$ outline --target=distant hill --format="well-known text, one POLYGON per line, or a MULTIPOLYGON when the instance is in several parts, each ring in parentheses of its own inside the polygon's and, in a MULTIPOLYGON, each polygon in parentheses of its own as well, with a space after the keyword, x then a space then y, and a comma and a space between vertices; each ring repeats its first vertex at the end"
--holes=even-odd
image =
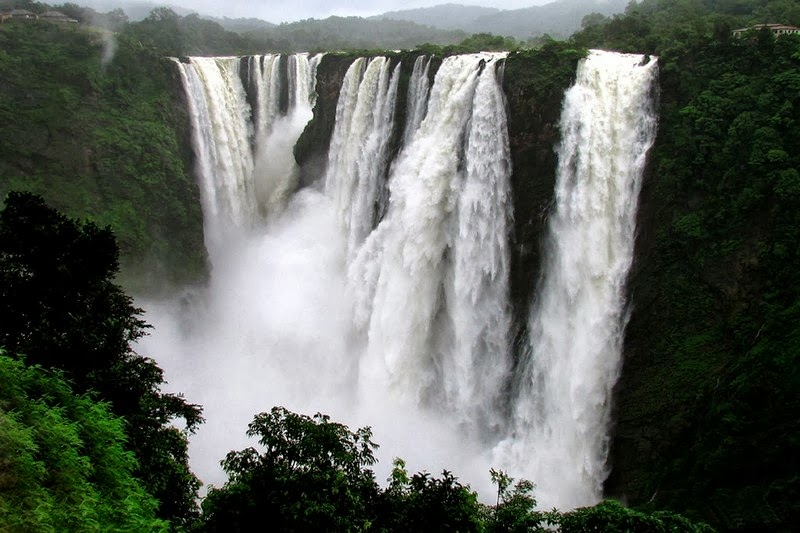
POLYGON ((404 20, 380 20, 357 17, 341 17, 333 16, 322 20, 310 19, 275 26, 257 31, 246 32, 244 36, 252 41, 262 43, 262 48, 277 51, 328 51, 362 49, 410 49, 426 43, 445 45, 457 44, 468 36, 465 32, 458 30, 448 30, 427 26, 404 20))
POLYGON ((388 12, 368 18, 373 20, 378 19, 404 20, 419 24, 433 26, 438 28, 454 30, 458 29, 466 31, 481 17, 494 15, 500 13, 501 9, 476 6, 471 6, 449 3, 426 8, 411 9, 388 12))
POLYGON ((381 19, 405 20, 433 26, 444 29, 459 29, 469 33, 489 33, 521 39, 526 39, 544 34, 563 38, 580 29, 582 20, 585 15, 592 13, 607 15, 623 12, 629 0, 558 0, 545 5, 513 10, 504 10, 456 4, 444 4, 433 7, 389 12, 372 18, 381 19))
POLYGON ((158 7, 168 7, 180 16, 185 16, 194 12, 194 10, 183 8, 175 5, 171 5, 171 1, 159 2, 148 0, 78 0, 73 3, 83 6, 91 8, 99 12, 107 12, 118 8, 122 9, 131 21, 138 21, 144 19, 154 9, 158 7))
POLYGON ((203 16, 203 18, 216 22, 226 30, 241 33, 265 30, 275 27, 275 24, 256 18, 232 18, 226 17, 220 18, 203 16))
POLYGON ((521 9, 501 11, 495 14, 482 16, 474 21, 473 26, 464 30, 472 33, 485 32, 500 35, 509 35, 519 39, 525 39, 546 33, 554 37, 565 38, 581 28, 581 22, 584 16, 591 13, 599 13, 606 16, 623 12, 629 0, 559 0, 548 4, 521 9))

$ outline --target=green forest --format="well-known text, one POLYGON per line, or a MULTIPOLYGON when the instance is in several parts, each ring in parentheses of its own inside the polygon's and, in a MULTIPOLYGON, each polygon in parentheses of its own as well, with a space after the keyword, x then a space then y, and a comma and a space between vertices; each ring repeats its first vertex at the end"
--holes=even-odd
POLYGON ((152 273, 146 284, 163 277, 175 282, 191 279, 204 267, 204 258, 199 194, 185 162, 191 158, 184 106, 180 105, 180 81, 172 64, 155 49, 148 49, 123 32, 113 35, 97 27, 65 27, 42 21, 3 24, 0 28, 0 70, 4 77, 0 93, 0 120, 4 126, 0 147, 0 194, 19 189, 39 193, 53 206, 70 215, 82 218, 90 216, 101 226, 111 225, 124 252, 125 272, 140 277, 152 273), (170 240, 165 227, 182 235, 181 241, 170 240))
MULTIPOLYGON (((440 39, 375 25, 375 39, 341 41, 361 20, 329 19, 327 32, 288 31, 281 38, 227 31, 215 22, 158 8, 142 21, 130 23, 122 12, 98 13, 71 3, 54 7, 81 21, 73 27, 33 20, 0 24, 0 312, 0 528, 15 531, 247 530, 266 519, 285 530, 472 531, 791 531, 800 520, 800 360, 800 70, 800 37, 754 28, 735 38, 732 30, 767 23, 800 24, 800 4, 792 0, 640 0, 616 16, 586 15, 581 30, 562 42, 546 36, 525 44, 503 36, 452 34, 440 39), (199 194, 193 179, 186 106, 171 56, 391 47, 446 54, 489 49, 514 49, 507 61, 506 86, 525 98, 562 93, 578 58, 588 47, 657 55, 660 64, 659 135, 651 154, 640 206, 636 259, 629 284, 632 311, 625 338, 625 366, 615 392, 615 423, 605 503, 569 512, 536 510, 534 480, 514 479, 515 472, 487 471, 497 488, 496 504, 486 505, 453 473, 409 473, 399 457, 388 481, 374 479, 375 448, 369 427, 352 430, 321 414, 311 417, 277 407, 256 415, 246 431, 261 447, 231 452, 221 460, 230 480, 198 502, 200 483, 188 467, 188 437, 203 423, 202 409, 189 398, 162 392, 165 377, 155 361, 130 347, 148 328, 127 292, 167 290, 170 284, 202 281, 206 271, 199 194), (530 71, 530 64, 553 66, 552 70, 530 71)), ((0 6, 45 11, 47 4, 2 0, 0 6)))

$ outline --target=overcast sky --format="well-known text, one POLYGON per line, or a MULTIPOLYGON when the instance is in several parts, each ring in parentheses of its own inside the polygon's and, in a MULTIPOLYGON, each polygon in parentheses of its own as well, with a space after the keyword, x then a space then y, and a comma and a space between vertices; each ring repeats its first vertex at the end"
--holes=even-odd
MULTIPOLYGON (((503 9, 515 9, 548 3, 554 0, 470 0, 464 1, 450 0, 265 0, 168 0, 164 2, 152 2, 161 5, 180 6, 202 14, 220 17, 243 18, 255 17, 275 23, 288 22, 310 18, 319 19, 334 15, 345 16, 369 16, 391 11, 431 6, 448 3, 458 3, 466 5, 478 5, 503 9)), ((103 11, 124 3, 135 3, 137 0, 71 0, 80 5, 85 5, 103 11)))

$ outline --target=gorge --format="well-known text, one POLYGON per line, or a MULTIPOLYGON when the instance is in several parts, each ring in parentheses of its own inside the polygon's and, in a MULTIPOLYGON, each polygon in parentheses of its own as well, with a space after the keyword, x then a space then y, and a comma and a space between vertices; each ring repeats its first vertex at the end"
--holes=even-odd
MULTIPOLYGON (((377 479, 385 479, 391 457, 405 457, 411 471, 447 469, 488 496, 487 466, 536 482, 536 498, 581 501, 601 496, 625 502, 631 512, 673 510, 725 530, 792 530, 798 519, 800 300, 800 90, 800 41, 753 30, 735 39, 732 32, 770 19, 800 25, 795 6, 776 0, 731 4, 640 0, 619 16, 593 20, 566 41, 545 41, 503 55, 462 56, 464 72, 442 58, 481 48, 422 46, 422 51, 329 53, 322 56, 257 55, 268 49, 219 29, 202 34, 194 16, 125 24, 110 62, 94 29, 30 22, 0 24, 0 116, 0 190, 9 205, 28 191, 73 220, 110 228, 119 247, 119 271, 112 252, 104 263, 155 326, 130 361, 136 365, 152 357, 166 369, 171 391, 203 406, 208 422, 194 438, 192 460, 205 480, 218 486, 223 478, 215 466, 228 449, 244 447, 247 421, 276 403, 308 414, 321 410, 351 426, 372 425, 382 452, 377 479), (636 113, 658 115, 657 135, 645 159, 612 164, 629 169, 646 162, 643 175, 621 194, 576 188, 570 174, 603 156, 607 161, 622 155, 592 142, 623 137, 605 129, 627 117, 586 126, 589 116, 565 111, 564 103, 588 102, 598 76, 577 73, 590 48, 647 54, 635 72, 656 75, 646 64, 658 56, 658 79, 636 113), (624 198, 639 188, 632 256, 604 273, 594 254, 611 260, 617 252, 596 248, 576 222, 607 203, 584 205, 586 198, 624 198), (569 366, 536 367, 558 346, 564 363, 584 343, 579 331, 593 331, 591 346, 606 346, 608 366, 580 365, 582 382, 569 366), (458 91, 439 84, 445 74, 469 87, 449 103, 452 121, 422 119, 458 91), (576 281, 555 275, 555 263, 585 265, 593 272, 571 291, 562 289, 576 281), (193 118, 209 121, 193 139, 191 102, 218 100, 193 118), (530 450, 545 447, 552 436, 565 443, 546 460, 530 450), (578 325, 585 303, 592 303, 595 330, 578 325), (434 298, 398 257, 429 276, 434 298), (346 77, 351 101, 336 113, 346 77), (627 267, 622 297, 611 280, 627 267), (180 71, 196 80, 190 100, 180 71), (559 466, 559 471, 537 472, 538 460, 559 466), (573 396, 594 397, 591 407, 571 403, 573 396), (555 413, 577 421, 565 432, 555 413), (575 230, 569 238, 551 239, 568 226, 575 230), (313 103, 302 80, 315 83, 313 103), (610 393, 600 376, 617 380, 610 393), (496 111, 501 87, 505 117, 496 111), (494 126, 506 122, 507 141, 494 126), (455 161, 436 146, 459 153, 455 161), (588 244, 561 249, 568 240, 588 244), (401 303, 411 310, 396 320, 401 303), (243 59, 199 58, 227 54, 243 59), (401 327, 421 334, 404 338, 401 327)), ((81 307, 87 293, 77 281, 95 272, 58 257, 54 290, 43 292, 12 264, 6 289, 33 289, 5 299, 3 331, 27 339, 25 348, 4 347, 69 371, 90 358, 53 351, 51 342, 70 337, 69 354, 80 352, 94 325, 113 326, 108 310, 81 307), (86 326, 59 329, 45 312, 38 337, 30 337, 30 327, 11 331, 25 309, 51 309, 37 304, 43 294, 86 326)), ((157 404, 119 401, 120 394, 158 393, 141 385, 161 382, 160 371, 151 360, 127 377, 94 383, 125 417, 131 405, 151 409, 156 424, 136 419, 128 443, 148 470, 141 477, 163 505, 161 516, 187 522, 196 510, 196 486, 186 464, 184 437, 157 404), (146 435, 153 428, 176 437, 174 451, 146 435)), ((14 229, 12 250, 45 250, 14 229)), ((653 124, 643 122, 625 148, 646 143, 653 124)), ((107 363, 132 356, 123 341, 107 363)), ((622 258, 629 243, 607 233, 622 258)), ((628 228, 628 214, 618 211, 618 229, 628 228)), ((71 249, 69 238, 46 250, 71 249)))
POLYGON ((452 468, 488 499, 490 466, 534 480, 542 508, 587 506, 600 500, 607 471, 611 392, 619 372, 626 318, 625 279, 633 257, 637 200, 648 151, 655 138, 656 58, 594 51, 580 62, 560 113, 560 141, 545 148, 558 154, 558 168, 517 168, 521 150, 511 147, 503 82, 506 54, 401 57, 263 56, 241 58, 185 58, 176 62, 187 94, 211 272, 207 288, 186 290, 179 299, 144 302, 155 331, 141 346, 158 357, 172 386, 204 405, 207 422, 192 444, 194 469, 207 481, 219 485, 224 479, 212 464, 227 451, 244 445, 243 430, 253 413, 279 404, 305 412, 323 411, 351 425, 371 425, 381 444, 378 478, 384 477, 394 456, 404 457, 414 470, 452 468), (514 195, 515 181, 546 192, 537 200, 514 195), (521 264, 541 242, 540 263, 526 273, 521 264), (513 284, 520 271, 529 277, 526 291, 513 284), (539 217, 540 233, 519 237, 539 217), (531 201, 553 205, 532 213, 531 201))

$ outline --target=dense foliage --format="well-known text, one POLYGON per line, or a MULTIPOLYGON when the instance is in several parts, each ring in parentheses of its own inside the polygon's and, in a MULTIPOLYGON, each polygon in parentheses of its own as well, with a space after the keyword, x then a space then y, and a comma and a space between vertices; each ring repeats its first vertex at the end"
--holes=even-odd
POLYGON ((100 225, 111 225, 118 237, 129 279, 138 272, 142 289, 169 281, 196 279, 205 266, 199 193, 187 170, 189 164, 188 123, 175 68, 170 62, 142 49, 139 43, 125 35, 114 36, 97 28, 32 21, 0 24, 0 71, 4 80, 0 87, 0 196, 11 190, 26 190, 42 195, 54 206, 73 216, 89 216, 100 225))
POLYGON ((479 33, 467 37, 456 44, 438 45, 440 44, 426 43, 422 44, 417 47, 418 51, 429 55, 444 56, 460 54, 490 51, 509 51, 516 50, 521 46, 513 37, 505 37, 484 33, 479 33))
POLYGON ((609 490, 626 493, 632 503, 668 507, 697 516, 726 529, 789 529, 800 520, 798 467, 800 444, 800 372, 800 276, 794 267, 800 259, 800 35, 774 36, 770 31, 754 29, 739 39, 731 31, 757 23, 800 24, 800 4, 778 0, 644 0, 614 19, 591 18, 574 43, 658 54, 661 60, 661 96, 659 136, 651 158, 651 172, 642 195, 641 233, 632 285, 634 311, 628 328, 625 369, 618 389, 617 434, 609 490))
POLYGON ((124 421, 111 413, 107 404, 97 402, 86 396, 76 395, 58 373, 48 372, 37 366, 27 366, 0 351, 0 529, 10 531, 168 531, 167 523, 155 518, 156 501, 133 475, 136 465, 133 455, 125 449, 124 421))
POLYGON ((257 45, 249 41, 237 33, 226 30, 216 22, 203 19, 194 14, 183 17, 166 7, 154 8, 147 17, 140 21, 127 24, 122 31, 124 35, 156 54, 166 56, 199 55, 236 55, 257 51, 257 45))
POLYGON ((268 517, 270 526, 281 531, 354 531, 483 532, 583 531, 701 532, 713 530, 702 524, 696 524, 678 515, 664 512, 650 514, 627 509, 613 501, 566 513, 536 511, 532 483, 525 480, 516 482, 504 473, 491 470, 492 479, 498 486, 497 504, 492 507, 480 503, 476 493, 446 470, 439 479, 424 471, 410 476, 402 459, 396 459, 386 488, 379 487, 370 468, 375 462, 371 430, 365 427, 354 431, 322 414, 311 417, 276 407, 270 411, 256 415, 247 432, 249 437, 258 437, 261 451, 254 448, 229 453, 222 463, 230 478, 222 488, 211 488, 203 504, 203 520, 198 529, 204 531, 250 531, 268 517))
POLYGON ((199 482, 187 468, 187 433, 173 426, 173 418, 183 419, 191 432, 201 420, 199 408, 176 395, 162 393, 163 373, 154 361, 133 352, 129 343, 142 335, 146 326, 139 316, 141 312, 113 280, 118 268, 116 243, 109 229, 103 229, 90 222, 78 223, 49 208, 39 196, 13 192, 7 196, 4 209, 0 213, 0 345, 11 353, 24 355, 26 363, 61 369, 74 382, 78 393, 96 391, 101 399, 110 403, 112 411, 126 420, 127 449, 134 453, 139 463, 135 472, 149 492, 160 500, 159 515, 183 523, 194 517, 199 482))
POLYGON ((253 448, 229 453, 222 464, 230 479, 222 489, 211 489, 203 503, 204 516, 207 528, 212 531, 246 530, 248 525, 257 523, 260 517, 269 516, 271 526, 281 530, 312 529, 334 531, 367 529, 369 521, 363 510, 370 507, 378 491, 372 473, 365 468, 375 463, 370 431, 365 428, 351 433, 346 426, 330 421, 328 417, 319 414, 312 418, 290 412, 282 408, 274 408, 271 412, 258 414, 248 428, 248 436, 257 436, 264 450, 261 454, 253 448))

